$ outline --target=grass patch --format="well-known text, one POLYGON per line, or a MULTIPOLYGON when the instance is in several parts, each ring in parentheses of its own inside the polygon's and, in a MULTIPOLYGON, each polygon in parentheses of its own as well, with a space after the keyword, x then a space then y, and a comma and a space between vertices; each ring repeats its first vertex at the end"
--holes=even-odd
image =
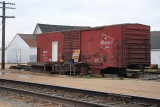
POLYGON ((91 74, 86 76, 81 76, 81 78, 88 78, 86 79, 93 78, 102 78, 102 76, 100 75, 95 74, 91 74))
POLYGON ((85 76, 80 76, 81 78, 85 78, 88 79, 92 77, 89 75, 85 76))
POLYGON ((90 74, 90 77, 97 78, 102 78, 102 75, 94 74, 90 74))
POLYGON ((124 80, 124 78, 123 77, 119 77, 119 80, 124 80))
POLYGON ((88 79, 93 78, 102 78, 102 76, 101 75, 93 74, 89 74, 91 75, 83 76, 78 76, 80 75, 76 76, 68 76, 71 78, 84 78, 88 79))

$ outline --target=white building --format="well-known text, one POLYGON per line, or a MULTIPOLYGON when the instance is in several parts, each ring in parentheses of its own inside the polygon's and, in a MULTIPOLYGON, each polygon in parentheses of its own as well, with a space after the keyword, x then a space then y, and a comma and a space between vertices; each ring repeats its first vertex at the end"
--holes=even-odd
POLYGON ((9 45, 7 49, 7 62, 10 63, 22 63, 33 62, 37 62, 37 36, 36 36, 32 34, 17 34, 14 38, 9 45))
POLYGON ((152 31, 151 34, 151 64, 157 64, 159 69, 160 67, 160 31, 152 31))

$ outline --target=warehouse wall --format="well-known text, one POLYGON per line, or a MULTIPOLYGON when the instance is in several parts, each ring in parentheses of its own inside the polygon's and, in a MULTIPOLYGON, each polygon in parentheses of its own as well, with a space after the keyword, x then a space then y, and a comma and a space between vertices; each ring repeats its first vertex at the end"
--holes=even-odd
POLYGON ((151 64, 158 64, 158 68, 160 68, 160 49, 152 49, 151 52, 151 64))
POLYGON ((22 38, 17 35, 15 37, 7 49, 7 62, 10 63, 18 63, 16 62, 21 63, 25 63, 29 62, 29 55, 30 47, 26 44, 22 38))
POLYGON ((39 26, 37 25, 34 32, 32 33, 35 34, 41 34, 42 32, 39 26))
POLYGON ((30 49, 29 62, 37 62, 37 47, 31 47, 30 49))

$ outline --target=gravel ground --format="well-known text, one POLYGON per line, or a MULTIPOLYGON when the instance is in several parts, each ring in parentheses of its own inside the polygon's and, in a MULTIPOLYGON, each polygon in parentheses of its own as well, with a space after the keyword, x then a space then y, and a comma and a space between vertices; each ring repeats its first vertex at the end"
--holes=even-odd
POLYGON ((17 84, 5 82, 1 83, 0 81, 0 85, 7 87, 8 87, 24 90, 30 91, 43 94, 57 96, 68 98, 74 99, 77 100, 85 101, 89 102, 102 104, 106 104, 106 106, 123 107, 147 107, 145 106, 152 107, 156 107, 156 105, 152 105, 140 104, 135 103, 131 101, 132 100, 128 98, 114 97, 104 97, 96 96, 88 94, 84 94, 72 92, 65 91, 52 89, 38 87, 25 85, 26 84, 17 84))
POLYGON ((133 79, 128 79, 124 78, 123 80, 120 80, 120 78, 92 78, 86 79, 88 78, 82 78, 72 77, 61 75, 54 75, 42 73, 35 73, 26 71, 14 70, 0 70, 0 72, 8 73, 10 74, 4 74, 0 75, 0 78, 12 79, 14 80, 27 81, 31 82, 47 84, 64 86, 76 88, 80 88, 85 89, 102 91, 106 92, 110 92, 117 93, 134 95, 147 97, 160 98, 160 82, 154 81, 143 80, 133 79))
POLYGON ((0 107, 61 107, 57 105, 50 102, 40 101, 38 100, 25 97, 19 96, 16 95, 3 92, 0 92, 0 107))
MULTIPOLYGON (((6 69, 8 70, 0 70, 0 78, 12 79, 14 80, 27 81, 31 82, 47 84, 56 85, 66 86, 70 87, 86 89, 102 91, 109 92, 118 93, 135 95, 140 96, 151 97, 156 98, 160 98, 160 82, 154 81, 143 80, 133 79, 126 79, 120 80, 120 78, 88 78, 90 79, 84 78, 70 77, 62 75, 52 75, 44 73, 35 73, 27 71, 16 70, 12 70, 6 69)), ((16 106, 13 106, 15 104, 11 104, 8 102, 12 101, 12 98, 10 98, 11 100, 6 100, 2 97, 4 99, 0 100, 0 105, 5 105, 1 107, 15 107, 19 104, 17 103, 16 106)), ((39 104, 26 103, 26 104, 30 104, 25 106, 26 107, 45 107, 44 102, 39 104)), ((25 102, 23 100, 22 103, 17 107, 23 107, 24 107, 25 102)), ((67 93, 63 95, 68 97, 69 93, 67 93)), ((84 100, 89 96, 83 96, 84 100)), ((14 100, 13 101, 14 102, 20 102, 16 100, 17 98, 14 100)), ((91 97, 90 100, 95 100, 95 99, 91 97)), ((148 74, 146 78, 150 78, 148 74)), ((76 97, 79 95, 75 94, 75 98, 76 97)), ((98 101, 98 97, 97 100, 95 101, 98 101)))

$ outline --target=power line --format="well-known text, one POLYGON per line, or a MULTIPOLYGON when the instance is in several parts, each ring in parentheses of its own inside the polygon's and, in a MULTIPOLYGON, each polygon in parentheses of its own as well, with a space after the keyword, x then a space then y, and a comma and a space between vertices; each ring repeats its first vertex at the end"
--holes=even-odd
POLYGON ((2 56, 1 64, 1 68, 2 70, 5 69, 5 22, 6 18, 16 18, 13 16, 6 16, 5 13, 5 9, 16 9, 11 7, 6 7, 6 5, 16 5, 13 3, 5 3, 5 1, 2 2, 0 2, 2 5, 2 7, 1 6, 0 8, 2 8, 2 13, 3 13, 2 16, 0 16, 2 19, 2 54, 1 58, 2 56))
MULTIPOLYGON (((43 7, 44 5, 45 4, 50 2, 53 0, 44 0, 39 2, 26 6, 25 6, 21 8, 16 7, 18 8, 16 8, 17 10, 15 14, 17 15, 15 16, 21 16, 21 15, 30 13, 33 11, 29 11, 30 9, 35 8, 36 8, 42 5, 43 7)), ((7 12, 10 13, 12 12, 7 12)))

